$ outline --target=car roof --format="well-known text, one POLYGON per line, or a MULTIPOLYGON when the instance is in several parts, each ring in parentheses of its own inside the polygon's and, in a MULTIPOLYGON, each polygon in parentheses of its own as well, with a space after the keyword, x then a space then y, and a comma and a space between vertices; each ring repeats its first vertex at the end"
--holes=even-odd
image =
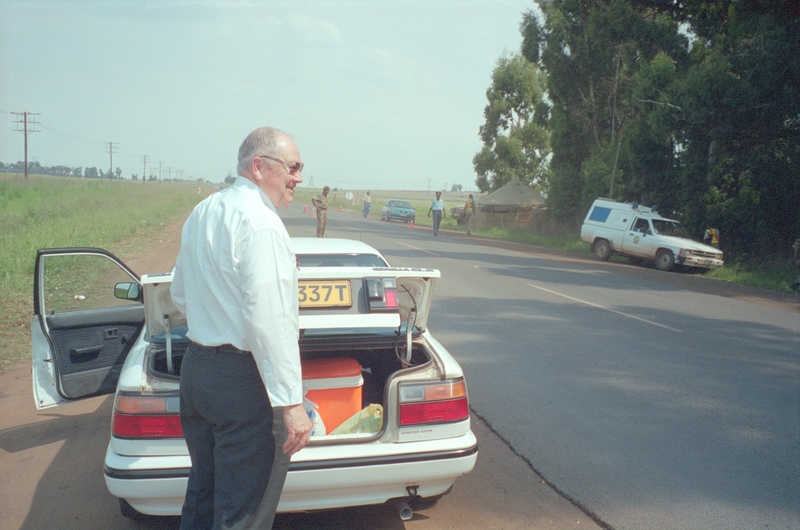
POLYGON ((369 245, 360 241, 349 239, 325 238, 296 237, 292 239, 292 245, 296 254, 357 254, 371 254, 383 257, 381 253, 369 245))

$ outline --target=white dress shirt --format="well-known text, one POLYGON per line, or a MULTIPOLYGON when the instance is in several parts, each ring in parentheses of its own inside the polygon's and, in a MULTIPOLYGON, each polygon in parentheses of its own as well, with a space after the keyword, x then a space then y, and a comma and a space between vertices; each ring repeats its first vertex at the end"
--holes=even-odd
POLYGON ((443 211, 445 207, 445 205, 444 200, 440 199, 433 199, 431 205, 431 210, 436 211, 443 211))
POLYGON ((296 260, 289 236, 270 199, 252 181, 238 176, 230 188, 212 195, 196 206, 183 227, 181 245, 170 293, 175 306, 187 317, 188 337, 195 342, 210 347, 228 344, 252 353, 274 408, 303 403, 302 382, 298 342, 299 326, 296 260))

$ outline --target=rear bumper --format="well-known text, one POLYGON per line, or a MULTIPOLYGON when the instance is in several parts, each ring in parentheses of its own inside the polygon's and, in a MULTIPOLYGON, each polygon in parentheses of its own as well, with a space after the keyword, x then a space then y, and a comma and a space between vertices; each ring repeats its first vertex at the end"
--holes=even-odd
MULTIPOLYGON (((299 460, 291 464, 278 508, 280 512, 313 510, 384 503, 390 499, 408 496, 407 487, 414 486, 421 498, 444 494, 457 478, 471 471, 477 459, 478 447, 473 432, 469 432, 460 438, 403 444, 379 444, 395 451, 391 454, 357 457, 299 460), (397 452, 398 447, 405 452, 397 452)), ((133 457, 118 455, 108 446, 104 468, 106 485, 111 494, 124 499, 137 511, 151 515, 180 515, 185 493, 189 470, 188 456, 161 456, 133 457)))

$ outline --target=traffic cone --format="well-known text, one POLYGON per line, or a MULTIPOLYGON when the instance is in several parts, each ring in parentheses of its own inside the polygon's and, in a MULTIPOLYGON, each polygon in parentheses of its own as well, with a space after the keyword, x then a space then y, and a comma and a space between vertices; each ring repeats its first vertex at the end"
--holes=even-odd
POLYGON ((307 213, 308 212, 308 208, 306 204, 305 206, 304 204, 303 213, 307 213))
POLYGON ((316 217, 316 209, 314 208, 312 208, 311 213, 312 217, 316 217))
POLYGON ((414 227, 414 221, 412 220, 409 225, 409 229, 413 229, 414 227))
POLYGON ((339 213, 342 213, 343 212, 343 208, 340 204, 339 211, 339 213))

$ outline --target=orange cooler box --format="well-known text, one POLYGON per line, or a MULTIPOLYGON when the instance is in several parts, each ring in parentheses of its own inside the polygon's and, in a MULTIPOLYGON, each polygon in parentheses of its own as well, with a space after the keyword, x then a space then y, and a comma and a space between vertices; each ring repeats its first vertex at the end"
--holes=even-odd
POLYGON ((337 358, 335 359, 319 359, 302 361, 302 371, 303 385, 307 392, 305 397, 317 405, 319 413, 324 423, 326 432, 330 433, 345 421, 362 409, 362 388, 363 384, 362 367, 355 358, 337 358))

